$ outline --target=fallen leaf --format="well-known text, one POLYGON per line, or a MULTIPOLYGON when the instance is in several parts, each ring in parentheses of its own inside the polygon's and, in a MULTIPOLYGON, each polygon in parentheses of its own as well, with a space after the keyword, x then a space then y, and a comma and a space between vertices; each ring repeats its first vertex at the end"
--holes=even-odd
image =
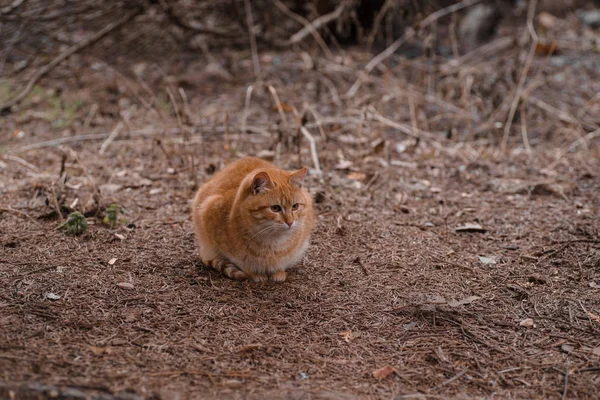
POLYGON ((121 240, 124 240, 125 238, 125 236, 121 234, 117 233, 115 233, 115 237, 116 237, 121 240))
POLYGON ((457 307, 461 305, 465 305, 470 304, 475 301, 481 298, 482 297, 476 296, 470 296, 466 298, 459 301, 453 300, 448 301, 448 305, 452 307, 457 307))
POLYGON ((255 344, 250 344, 242 346, 238 349, 238 353, 243 353, 250 352, 252 351, 263 347, 263 345, 259 343, 253 343, 255 344))
POLYGON ((600 289, 600 285, 595 282, 590 282, 589 285, 591 288, 600 289))
POLYGON ((494 256, 479 256, 479 259, 481 263, 485 265, 492 264, 496 264, 496 259, 498 259, 494 256))
POLYGON ((534 283, 543 284, 547 283, 547 277, 544 276, 539 274, 533 274, 528 277, 528 281, 534 283))
POLYGON ((94 355, 111 354, 112 352, 112 348, 110 347, 104 347, 90 346, 90 349, 94 355))
POLYGON ((352 332, 351 330, 347 330, 347 331, 342 332, 339 334, 345 342, 349 343, 354 337, 352 332))
POLYGON ((446 304, 447 302, 445 298, 441 296, 437 295, 427 296, 427 303, 434 304, 446 304))
POLYGON ((151 195, 154 195, 162 192, 164 190, 161 188, 154 188, 149 191, 150 196, 151 195))
POLYGON ((403 329, 405 330, 409 330, 417 326, 418 323, 415 321, 408 323, 403 325, 403 329))
POLYGON ((132 283, 126 282, 121 282, 116 285, 121 288, 130 290, 134 289, 134 285, 132 283))
POLYGON ((386 366, 378 369, 377 369, 372 372, 373 377, 374 377, 378 380, 382 380, 388 377, 392 374, 394 373, 398 373, 396 369, 393 367, 389 365, 386 366))
POLYGON ((561 346, 561 350, 562 350, 566 353, 570 353, 574 351, 574 346, 569 344, 564 344, 561 346))
POLYGON ((591 350, 592 354, 600 356, 600 347, 596 347, 591 350))
POLYGON ((482 233, 486 233, 487 229, 483 228, 481 225, 472 223, 467 223, 463 225, 455 228, 456 233, 457 232, 463 232, 482 233))
POLYGON ((108 262, 109 265, 114 265, 117 260, 117 258, 111 258, 108 262))
POLYGON ((275 158, 275 152, 271 150, 262 150, 257 153, 259 154, 255 155, 259 158, 264 159, 268 161, 273 161, 275 158))
POLYGON ((340 160, 336 166, 335 165, 334 169, 339 170, 346 170, 353 166, 353 162, 352 162, 348 160, 340 160))
POLYGON ((541 12, 540 12, 537 18, 540 25, 541 26, 547 29, 550 29, 554 27, 558 21, 558 18, 547 12, 543 11, 541 12))
POLYGON ((273 111, 277 111, 277 113, 280 109, 285 112, 292 112, 294 111, 294 107, 282 102, 281 102, 279 106, 277 105, 273 106, 273 111))
POLYGON ((592 320, 598 323, 600 323, 600 316, 588 311, 586 311, 586 315, 592 320))
POLYGON ((529 318, 527 318, 523 320, 518 324, 523 327, 530 328, 534 326, 534 322, 533 319, 529 318))
POLYGON ((347 175, 347 178, 351 180, 364 181, 366 178, 366 174, 361 172, 352 172, 347 175))
POLYGON ((61 296, 54 293, 48 292, 50 293, 46 293, 45 296, 47 299, 55 301, 60 299, 61 297, 61 296))
POLYGON ((538 56, 543 56, 552 55, 557 53, 558 46, 557 42, 553 41, 549 42, 551 43, 544 43, 538 42, 536 45, 535 50, 535 54, 538 56))
POLYGON ((123 188, 123 185, 111 183, 106 183, 108 184, 103 184, 99 186, 99 190, 105 195, 108 194, 112 194, 117 192, 123 188))

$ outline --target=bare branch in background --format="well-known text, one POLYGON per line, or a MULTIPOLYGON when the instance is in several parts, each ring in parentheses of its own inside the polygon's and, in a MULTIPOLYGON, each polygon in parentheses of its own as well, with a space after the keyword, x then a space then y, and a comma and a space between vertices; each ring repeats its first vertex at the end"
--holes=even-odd
POLYGON ((139 7, 138 9, 128 14, 124 17, 107 25, 101 30, 81 42, 70 47, 49 63, 37 71, 29 81, 24 90, 4 104, 0 105, 0 113, 3 112, 9 111, 11 107, 19 103, 30 93, 34 86, 38 81, 55 67, 74 54, 84 48, 96 42, 112 31, 120 27, 131 20, 138 15, 142 13, 143 9, 139 7))

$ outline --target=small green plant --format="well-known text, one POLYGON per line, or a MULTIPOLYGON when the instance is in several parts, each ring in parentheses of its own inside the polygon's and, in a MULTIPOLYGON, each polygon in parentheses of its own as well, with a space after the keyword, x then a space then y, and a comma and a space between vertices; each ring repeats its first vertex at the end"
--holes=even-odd
POLYGON ((52 123, 53 128, 61 129, 70 126, 76 119, 78 111, 83 107, 83 103, 80 99, 72 102, 68 101, 62 101, 60 98, 56 97, 50 100, 51 107, 47 114, 48 118, 52 123))
POLYGON ((66 222, 60 226, 65 230, 67 234, 79 235, 87 231, 88 226, 87 221, 84 215, 80 212, 72 212, 68 217, 66 222))
POLYGON ((127 222, 125 217, 119 219, 120 214, 124 213, 123 207, 116 203, 112 203, 106 211, 106 214, 103 220, 104 223, 108 225, 112 228, 115 228, 118 224, 120 222, 124 224, 127 222))

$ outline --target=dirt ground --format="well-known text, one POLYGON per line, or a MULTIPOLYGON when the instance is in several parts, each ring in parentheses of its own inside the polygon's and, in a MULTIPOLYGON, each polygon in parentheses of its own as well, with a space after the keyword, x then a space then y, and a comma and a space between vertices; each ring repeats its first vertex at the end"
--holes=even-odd
MULTIPOLYGON (((139 47, 108 40, 74 55, 39 82, 21 106, 0 118, 0 398, 240 399, 435 399, 442 398, 597 399, 600 395, 600 109, 600 56, 588 46, 599 33, 581 28, 579 39, 558 38, 560 55, 533 57, 525 87, 528 96, 517 109, 505 150, 502 145, 504 128, 528 52, 527 44, 500 47, 492 56, 475 52, 458 66, 436 58, 433 70, 424 60, 391 59, 386 72, 374 71, 352 96, 345 95, 373 55, 347 48, 330 60, 299 51, 260 52, 261 79, 254 78, 250 51, 216 51, 204 55, 166 45, 156 31, 139 31, 139 47), (314 196, 318 217, 309 252, 284 284, 232 282, 199 262, 189 215, 194 190, 224 164, 245 155, 260 155, 288 169, 309 165, 308 188, 314 196), (90 227, 80 236, 68 235, 59 227, 73 210, 84 213, 90 227), (115 202, 123 209, 115 228, 102 223, 108 206, 115 202), (320 175, 300 123, 315 140, 320 175), (116 56, 124 45, 133 49, 126 58, 116 56)), ((0 80, 6 93, 15 93, 27 80, 14 74, 0 80)))

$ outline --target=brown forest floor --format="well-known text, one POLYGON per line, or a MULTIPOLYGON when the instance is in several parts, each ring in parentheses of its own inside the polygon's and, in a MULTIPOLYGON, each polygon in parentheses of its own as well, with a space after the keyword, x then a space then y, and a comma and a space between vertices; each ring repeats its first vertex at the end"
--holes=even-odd
MULTIPOLYGON (((43 398, 55 389, 66 399, 86 394, 168 399, 207 398, 428 398, 599 398, 600 374, 600 153, 597 138, 578 142, 573 151, 562 151, 600 123, 600 104, 592 97, 600 91, 598 54, 573 46, 551 60, 536 56, 529 76, 542 76, 544 82, 531 90, 543 107, 530 103, 525 118, 533 149, 530 157, 521 144, 522 114, 516 118, 506 153, 500 150, 501 130, 492 122, 505 121, 527 49, 510 47, 492 57, 475 57, 457 68, 428 75, 417 61, 374 76, 351 98, 342 97, 370 55, 351 50, 334 61, 319 60, 319 70, 310 69, 310 56, 292 52, 262 53, 263 83, 255 85, 247 112, 248 133, 240 133, 248 84, 254 83, 250 53, 213 54, 213 65, 190 54, 150 62, 135 52, 127 59, 108 60, 115 49, 99 45, 68 60, 40 82, 19 112, 2 117, 0 182, 0 397, 43 398), (283 284, 233 282, 199 263, 189 215, 194 189, 223 164, 242 155, 263 155, 286 167, 313 166, 308 143, 297 134, 292 106, 301 111, 305 102, 322 117, 323 136, 308 111, 308 130, 315 136, 323 177, 311 170, 309 189, 315 196, 318 220, 308 255, 283 284), (453 138, 415 142, 389 124, 374 119, 371 106, 391 120, 434 133, 452 129, 453 138), (87 212, 89 232, 75 238, 56 228, 72 210, 87 212), (102 223, 103 207, 119 202, 128 221, 111 230, 102 223), (283 102, 289 130, 274 110, 270 84, 283 102), (461 232, 454 229, 469 222, 481 225, 481 232, 461 232), (373 372, 388 365, 396 371, 378 381, 373 372), (472 98, 461 93, 470 77, 475 80, 472 98), (111 142, 106 138, 120 120, 124 124, 111 142), (227 57, 232 78, 217 64, 227 57), (562 109, 565 115, 543 109, 544 103, 562 109), (60 137, 68 141, 30 147, 60 137), (187 103, 176 88, 184 87, 187 103), (519 325, 530 317, 534 326, 519 325)), ((12 77, 3 84, 23 84, 12 77)))

